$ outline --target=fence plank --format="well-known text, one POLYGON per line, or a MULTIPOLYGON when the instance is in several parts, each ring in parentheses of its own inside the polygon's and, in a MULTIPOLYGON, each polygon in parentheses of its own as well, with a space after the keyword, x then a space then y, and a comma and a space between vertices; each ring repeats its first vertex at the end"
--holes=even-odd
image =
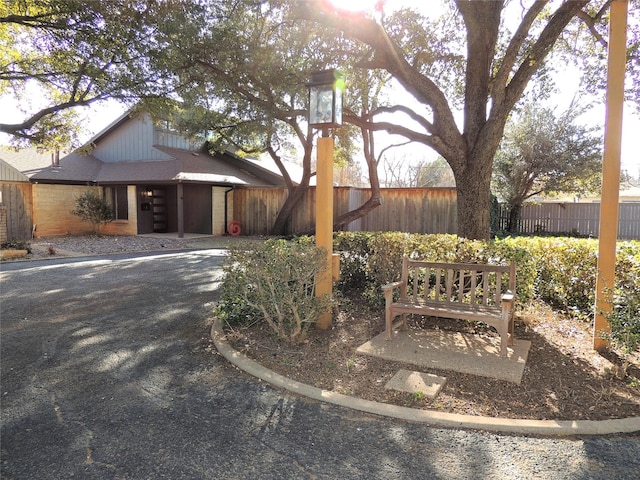
MULTIPOLYGON (((600 203, 544 203, 542 204, 525 204, 522 209, 516 233, 576 233, 584 236, 599 237, 599 228, 600 203)), ((618 238, 623 240, 640 239, 640 202, 619 203, 618 238)), ((499 209, 498 225, 500 229, 506 230, 508 221, 508 208, 502 204, 499 209)))
MULTIPOLYGON (((456 217, 456 191, 451 188, 435 188, 431 189, 381 189, 381 206, 346 227, 350 231, 401 231, 421 233, 453 233, 457 232, 456 217)), ((281 188, 264 188, 242 187, 234 190, 233 203, 234 207, 233 218, 240 221, 243 233, 250 235, 263 235, 269 233, 277 215, 287 196, 286 190, 281 188)), ((306 195, 294 211, 290 223, 290 232, 313 231, 315 224, 315 187, 310 187, 306 195)), ((345 187, 334 187, 334 218, 360 206, 370 197, 370 189, 345 187)))
MULTIPOLYGON (((457 206, 455 188, 406 189, 381 189, 381 205, 361 218, 347 226, 348 231, 400 231, 416 233, 457 233, 457 206)), ((545 203, 541 204, 525 204, 522 209, 518 229, 518 233, 573 233, 594 237, 598 237, 600 203, 545 203)), ((287 189, 242 187, 234 190, 234 208, 233 217, 241 222, 242 232, 248 235, 264 235, 269 233, 279 211, 287 197, 287 189)), ((290 232, 313 231, 315 223, 315 187, 310 187, 306 195, 294 211, 290 223, 290 232)), ((640 239, 640 203, 621 203, 619 207, 619 226, 618 239, 640 239)), ((336 187, 334 191, 334 218, 361 205, 370 197, 370 190, 362 188, 336 187)), ((498 215, 499 229, 506 230, 509 210, 501 204, 498 215)))
POLYGON ((26 240, 31 239, 32 231, 32 205, 31 184, 24 182, 0 182, 0 195, 2 202, 6 209, 6 240, 12 241, 17 240, 26 240))

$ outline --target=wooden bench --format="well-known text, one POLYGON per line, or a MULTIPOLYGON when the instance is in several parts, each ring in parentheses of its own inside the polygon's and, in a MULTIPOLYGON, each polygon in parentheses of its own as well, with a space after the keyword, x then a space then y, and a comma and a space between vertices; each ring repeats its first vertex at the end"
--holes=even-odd
POLYGON ((515 288, 515 263, 505 266, 487 264, 445 263, 412 260, 404 256, 401 280, 382 286, 385 298, 385 318, 387 339, 392 339, 392 330, 398 326, 405 326, 406 314, 415 314, 445 318, 452 318, 483 322, 496 329, 500 336, 500 355, 504 358, 507 354, 507 344, 513 345, 513 312, 515 288), (393 321, 399 314, 403 317, 395 325, 393 321), (394 301, 394 292, 399 288, 399 297, 394 301))

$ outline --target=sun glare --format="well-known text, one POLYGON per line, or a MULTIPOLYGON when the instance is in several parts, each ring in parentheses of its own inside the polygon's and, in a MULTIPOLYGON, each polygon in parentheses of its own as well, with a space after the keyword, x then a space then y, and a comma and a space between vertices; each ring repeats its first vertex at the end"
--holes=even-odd
POLYGON ((354 12, 363 12, 370 13, 381 9, 385 2, 385 0, 331 0, 331 4, 332 4, 337 8, 354 12))

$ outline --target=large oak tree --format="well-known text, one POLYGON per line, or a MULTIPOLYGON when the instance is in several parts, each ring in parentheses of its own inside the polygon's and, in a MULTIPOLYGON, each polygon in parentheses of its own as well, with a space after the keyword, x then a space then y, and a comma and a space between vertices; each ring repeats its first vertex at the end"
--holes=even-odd
MULTIPOLYGON (((423 144, 439 153, 450 165, 455 175, 458 203, 458 235, 470 238, 487 238, 490 234, 490 184, 494 157, 502 138, 508 116, 535 76, 545 70, 545 62, 559 40, 578 25, 588 25, 598 40, 607 41, 599 28, 607 13, 610 2, 579 0, 559 2, 544 1, 520 2, 519 22, 512 31, 507 30, 504 17, 506 2, 458 0, 449 5, 453 13, 446 34, 454 37, 456 25, 463 34, 464 51, 461 56, 446 48, 446 42, 438 44, 439 32, 422 28, 418 22, 408 28, 399 21, 403 12, 387 18, 343 11, 327 0, 296 2, 296 12, 299 18, 321 24, 353 40, 369 55, 357 65, 362 68, 386 70, 412 95, 420 109, 408 104, 390 106, 384 110, 404 113, 411 123, 377 121, 374 111, 364 127, 373 130, 383 130, 423 144), (461 65, 460 75, 464 80, 461 90, 452 87, 450 71, 455 71, 461 65), (464 119, 458 124, 455 113, 460 106, 464 119), (439 69, 437 64, 449 66, 439 69)), ((600 66, 605 56, 599 53, 600 66)))

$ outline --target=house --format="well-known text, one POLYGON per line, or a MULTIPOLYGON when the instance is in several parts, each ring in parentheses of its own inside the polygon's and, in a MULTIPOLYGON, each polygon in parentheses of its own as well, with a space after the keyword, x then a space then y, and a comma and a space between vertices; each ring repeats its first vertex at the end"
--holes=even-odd
POLYGON ((230 153, 210 155, 204 148, 204 142, 198 143, 180 134, 167 121, 154 121, 149 114, 142 112, 127 112, 79 149, 59 158, 53 155, 46 165, 32 166, 28 179, 32 186, 33 231, 36 236, 45 236, 89 233, 90 227, 71 213, 75 205, 75 198, 87 190, 97 190, 113 207, 115 220, 103 227, 103 233, 118 235, 175 232, 181 237, 186 233, 224 235, 233 209, 231 191, 238 186, 284 186, 282 177, 254 163, 230 153))

